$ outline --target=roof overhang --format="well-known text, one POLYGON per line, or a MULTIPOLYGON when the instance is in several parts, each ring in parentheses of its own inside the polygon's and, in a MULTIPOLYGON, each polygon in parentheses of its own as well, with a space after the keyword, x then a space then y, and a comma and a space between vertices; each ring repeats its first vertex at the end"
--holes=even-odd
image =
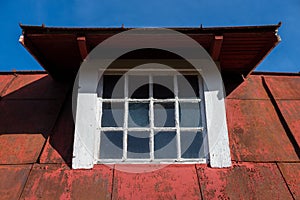
MULTIPOLYGON (((55 78, 64 79, 73 78, 77 72, 83 60, 93 48, 106 39, 118 33, 131 29, 132 28, 71 28, 55 27, 35 26, 20 25, 23 31, 19 41, 33 56, 50 75, 55 78)), ((203 46, 215 61, 219 63, 220 69, 223 75, 230 74, 237 74, 244 77, 248 76, 263 59, 280 41, 280 37, 276 34, 281 23, 277 25, 253 26, 225 27, 197 28, 169 28, 185 34, 189 36, 203 46)), ((137 54, 134 59, 145 58, 141 55, 137 54)), ((169 55, 164 55, 158 54, 163 58, 169 55)), ((127 58, 133 59, 132 55, 127 58)))

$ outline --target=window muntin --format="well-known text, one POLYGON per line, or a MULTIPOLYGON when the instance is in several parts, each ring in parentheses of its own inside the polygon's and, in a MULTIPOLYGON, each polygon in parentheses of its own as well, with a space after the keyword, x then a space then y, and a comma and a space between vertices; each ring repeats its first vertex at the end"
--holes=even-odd
POLYGON ((183 77, 188 81, 182 81, 183 76, 173 75, 144 74, 142 75, 104 75, 98 88, 99 118, 99 135, 100 145, 97 143, 96 150, 98 156, 97 160, 99 163, 140 162, 206 162, 206 136, 204 116, 203 86, 201 77, 197 75, 187 75, 183 77), (195 94, 191 95, 185 92, 183 84, 188 84, 192 88, 195 94), (108 94, 113 92, 112 85, 116 87, 118 80, 123 89, 117 87, 117 91, 114 91, 114 95, 108 94), (132 87, 135 84, 142 86, 138 88, 132 87))

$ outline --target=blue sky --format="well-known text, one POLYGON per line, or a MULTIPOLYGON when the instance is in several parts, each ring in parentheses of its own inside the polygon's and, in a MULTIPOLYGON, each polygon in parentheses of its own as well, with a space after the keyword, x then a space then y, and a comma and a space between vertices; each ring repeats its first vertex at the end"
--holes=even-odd
POLYGON ((202 23, 204 27, 219 26, 252 25, 276 24, 281 20, 283 24, 279 31, 282 41, 271 53, 257 68, 258 71, 300 72, 300 63, 299 59, 300 53, 300 0, 227 0, 211 1, 195 0, 154 0, 150 1, 134 0, 86 0, 80 1, 76 0, 72 1, 66 0, 31 0, 9 1, 0 0, 0 25, 1 29, 0 34, 0 71, 23 70, 43 70, 40 66, 24 48, 18 43, 18 39, 21 34, 21 30, 18 24, 40 25, 43 23, 47 26, 80 26, 97 27, 101 26, 108 27, 119 27, 123 24, 127 27, 157 27, 200 26, 202 23))

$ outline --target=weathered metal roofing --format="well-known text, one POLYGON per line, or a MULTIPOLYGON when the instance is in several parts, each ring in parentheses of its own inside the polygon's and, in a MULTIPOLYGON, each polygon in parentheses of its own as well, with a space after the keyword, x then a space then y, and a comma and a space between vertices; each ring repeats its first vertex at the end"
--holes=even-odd
MULTIPOLYGON (((48 72, 55 78, 60 78, 64 79, 74 76, 78 70, 85 56, 100 43, 115 34, 131 29, 132 28, 73 28, 55 27, 35 26, 30 26, 20 25, 23 31, 20 41, 25 47, 48 72)), ((277 29, 281 26, 279 25, 255 26, 225 27, 197 28, 169 28, 188 35, 204 47, 212 56, 216 61, 220 62, 221 70, 223 74, 227 73, 232 74, 243 75, 245 78, 278 43, 281 40, 277 34, 277 29), (221 38, 217 45, 214 44, 221 38)), ((169 58, 170 54, 166 54, 158 53, 159 58, 169 58)), ((139 59, 139 55, 135 55, 135 59, 139 59)), ((176 38, 173 44, 177 44, 176 38)), ((145 29, 151 30, 154 28, 146 28, 145 29)))
POLYGON ((75 199, 213 199, 300 199, 300 161, 298 149, 300 144, 299 136, 300 132, 300 96, 299 92, 300 74, 270 74, 258 73, 251 75, 240 85, 228 95, 226 99, 227 119, 233 166, 225 169, 213 169, 205 165, 169 165, 159 170, 148 173, 136 174, 126 173, 118 170, 118 165, 110 167, 103 165, 97 165, 91 170, 74 170, 70 169, 72 154, 74 132, 74 125, 71 110, 71 82, 60 83, 52 80, 50 76, 45 73, 23 73, 13 72, 0 74, 0 182, 0 193, 1 199, 75 199))

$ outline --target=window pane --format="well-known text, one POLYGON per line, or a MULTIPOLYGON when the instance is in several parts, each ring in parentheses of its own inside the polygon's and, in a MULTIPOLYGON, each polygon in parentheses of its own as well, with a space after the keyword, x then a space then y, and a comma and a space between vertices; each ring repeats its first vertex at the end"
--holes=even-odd
POLYGON ((154 123, 155 127, 175 127, 175 107, 173 102, 169 103, 155 103, 154 106, 154 123))
POLYGON ((161 99, 174 98, 174 92, 173 94, 174 89, 173 78, 175 77, 171 76, 155 76, 157 77, 153 77, 153 97, 157 99, 161 99))
POLYGON ((101 126, 104 127, 123 127, 124 109, 124 103, 103 103, 102 106, 102 122, 101 126))
POLYGON ((181 153, 182 153, 181 157, 184 158, 204 158, 204 148, 202 144, 203 144, 203 136, 201 132, 192 132, 182 131, 181 134, 181 153))
POLYGON ((178 96, 181 98, 199 98, 199 90, 198 77, 194 75, 186 75, 184 76, 177 76, 178 88, 178 96))
POLYGON ((176 138, 176 132, 156 132, 154 136, 154 156, 156 159, 177 158, 176 138))
POLYGON ((149 77, 147 76, 128 76, 128 95, 130 98, 145 99, 149 98, 149 77))
POLYGON ((145 158, 150 158, 150 148, 149 144, 150 138, 149 140, 150 134, 151 133, 144 131, 139 131, 135 132, 131 131, 132 132, 128 132, 128 136, 127 157, 130 158, 136 158, 143 159, 141 158, 147 159, 145 158))
POLYGON ((149 103, 129 103, 129 110, 128 123, 128 127, 149 127, 149 103))
POLYGON ((180 102, 179 105, 180 109, 179 112, 180 126, 183 127, 201 127, 201 116, 200 107, 200 103, 186 103, 180 102))
POLYGON ((103 98, 124 98, 124 77, 117 75, 105 75, 103 78, 103 98))
POLYGON ((123 132, 121 131, 109 131, 107 132, 103 132, 101 133, 100 148, 100 159, 121 159, 123 154, 123 132))

